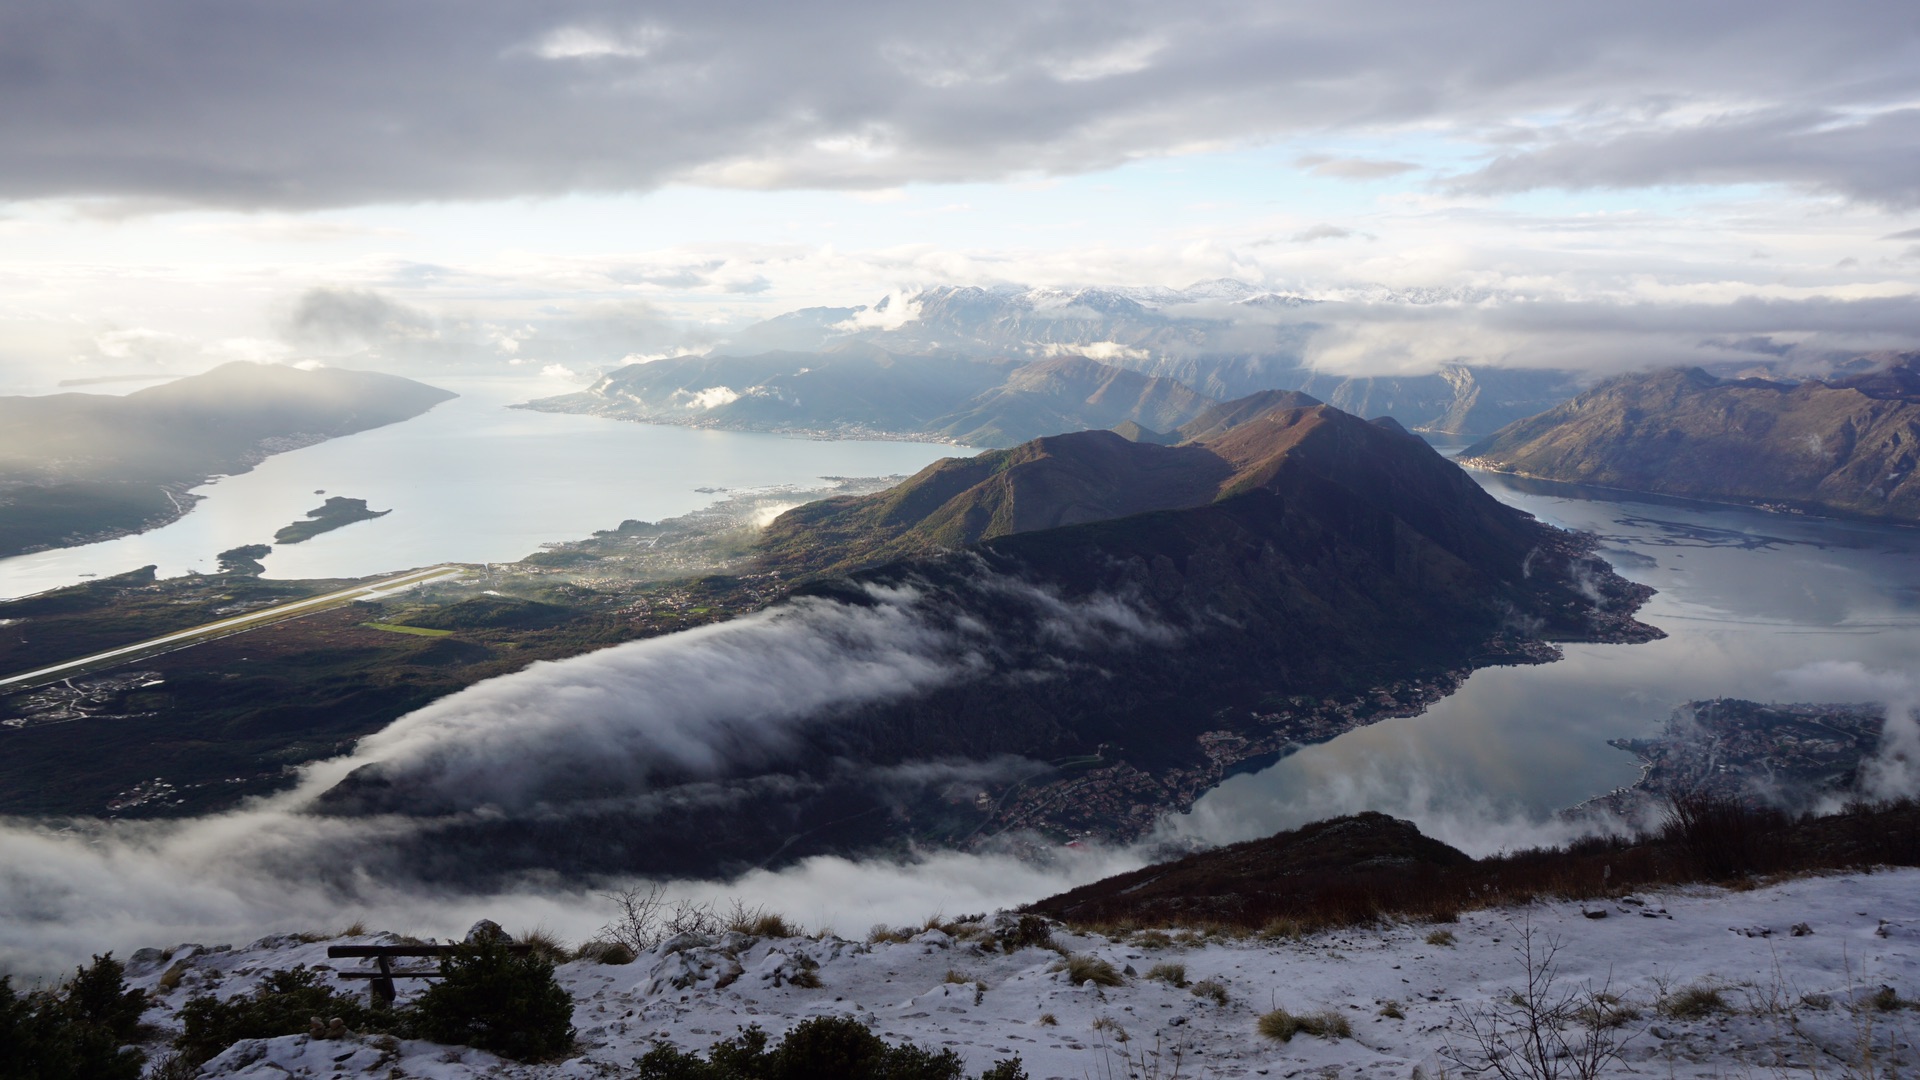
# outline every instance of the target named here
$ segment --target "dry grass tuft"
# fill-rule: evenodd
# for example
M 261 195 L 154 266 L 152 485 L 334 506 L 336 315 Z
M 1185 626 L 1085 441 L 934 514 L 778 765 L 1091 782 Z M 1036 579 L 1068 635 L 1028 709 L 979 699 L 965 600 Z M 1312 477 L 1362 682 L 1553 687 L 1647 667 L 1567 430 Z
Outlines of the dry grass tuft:
M 1220 1006 L 1225 1006 L 1229 1000 L 1229 994 L 1224 984 L 1210 979 L 1193 984 L 1190 991 L 1194 996 L 1209 1000 Z
M 1091 981 L 1100 986 L 1117 987 L 1124 984 L 1123 976 L 1109 961 L 1087 954 L 1068 954 L 1048 970 L 1057 972 L 1064 971 L 1075 986 Z
M 557 964 L 566 962 L 574 958 L 575 953 L 553 933 L 543 927 L 535 927 L 515 936 L 515 940 L 528 946 L 531 953 L 551 963 Z
M 1159 963 L 1149 969 L 1145 977 L 1150 980 L 1162 981 L 1176 988 L 1186 988 L 1188 984 L 1186 966 L 1179 963 Z
M 1292 1013 L 1285 1009 L 1277 1008 L 1259 1017 L 1256 1028 L 1261 1035 L 1287 1043 L 1297 1034 L 1306 1034 L 1331 1039 L 1353 1037 L 1350 1022 L 1342 1015 L 1332 1010 L 1302 1015 Z
M 1729 1011 L 1722 992 L 1717 988 L 1702 984 L 1685 988 L 1662 999 L 1657 1007 L 1663 1015 L 1677 1019 L 1698 1020 L 1717 1013 Z
M 600 940 L 589 940 L 576 949 L 573 958 L 577 960 L 586 960 L 608 965 L 623 965 L 633 963 L 637 957 L 633 950 L 625 943 Z

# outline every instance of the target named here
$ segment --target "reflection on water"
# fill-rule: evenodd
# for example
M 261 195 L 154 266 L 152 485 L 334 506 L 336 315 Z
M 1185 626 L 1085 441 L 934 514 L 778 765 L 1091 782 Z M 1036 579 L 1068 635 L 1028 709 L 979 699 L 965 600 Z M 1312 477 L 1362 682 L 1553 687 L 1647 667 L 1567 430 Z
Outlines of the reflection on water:
M 1603 554 L 1626 576 L 1660 590 L 1639 615 L 1671 636 L 1647 645 L 1569 645 L 1564 661 L 1542 667 L 1483 669 L 1423 716 L 1383 722 L 1300 751 L 1265 771 L 1228 780 L 1166 826 L 1171 836 L 1221 842 L 1249 839 L 1330 815 L 1371 808 L 1414 819 L 1432 833 L 1475 853 L 1554 838 L 1552 812 L 1636 779 L 1635 759 L 1605 745 L 1605 739 L 1651 733 L 1682 701 L 1720 696 L 1792 700 L 1782 673 L 1819 661 L 1854 661 L 1878 671 L 1906 671 L 1920 655 L 1920 530 L 1788 516 L 1518 482 L 1491 474 L 1475 475 L 1496 496 L 1553 524 L 1600 535 Z
M 771 435 L 686 429 L 509 409 L 504 406 L 554 391 L 551 383 L 505 378 L 461 378 L 439 383 L 463 395 L 418 418 L 275 456 L 248 472 L 195 489 L 207 497 L 187 516 L 159 530 L 106 542 L 0 560 L 0 597 L 18 596 L 155 564 L 162 576 L 214 571 L 218 551 L 265 541 L 332 495 L 367 499 L 372 508 L 393 512 L 292 546 L 281 545 L 264 560 L 270 578 L 358 577 L 442 562 L 512 561 L 533 553 L 541 543 L 578 538 L 630 518 L 656 520 L 691 512 L 720 498 L 707 489 L 815 483 L 822 476 L 872 476 L 914 472 L 934 460 L 969 451 L 932 444 L 791 439 Z

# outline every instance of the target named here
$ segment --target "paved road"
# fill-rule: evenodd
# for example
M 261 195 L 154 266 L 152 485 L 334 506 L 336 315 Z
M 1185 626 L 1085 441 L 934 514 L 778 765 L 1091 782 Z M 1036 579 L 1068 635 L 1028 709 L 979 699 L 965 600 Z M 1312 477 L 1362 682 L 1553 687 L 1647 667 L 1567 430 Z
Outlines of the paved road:
M 465 569 L 455 566 L 436 566 L 399 575 L 365 585 L 255 611 L 37 670 L 0 678 L 0 687 L 23 683 L 47 681 L 105 662 L 175 650 L 210 638 L 224 636 L 293 617 L 343 605 L 356 600 L 377 598 L 432 582 L 462 575 Z

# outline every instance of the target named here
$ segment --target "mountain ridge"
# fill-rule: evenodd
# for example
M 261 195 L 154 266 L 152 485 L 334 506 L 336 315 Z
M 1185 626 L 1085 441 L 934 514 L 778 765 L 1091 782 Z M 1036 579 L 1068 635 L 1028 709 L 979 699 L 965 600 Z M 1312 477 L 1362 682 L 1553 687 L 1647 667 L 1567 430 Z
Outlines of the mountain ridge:
M 1920 357 L 1907 355 L 1879 371 L 1828 380 L 1781 381 L 1757 378 L 1721 379 L 1695 367 L 1625 375 L 1606 382 L 1553 409 L 1511 425 L 1465 450 L 1462 461 L 1480 467 L 1543 479 L 1675 496 L 1920 522 Z
M 825 432 L 850 437 L 922 438 L 973 446 L 1008 447 L 1037 437 L 1134 420 L 1148 427 L 1175 427 L 1215 403 L 1176 381 L 1147 375 L 1077 355 L 1030 360 L 937 353 L 903 356 L 856 340 L 827 353 L 776 352 L 740 357 L 712 353 L 628 365 L 605 375 L 586 391 L 531 401 L 519 407 L 544 411 L 585 413 L 646 422 L 754 430 Z
M 1660 633 L 1631 619 L 1650 591 L 1618 578 L 1585 541 L 1498 503 L 1452 463 L 1405 431 L 1318 406 L 1271 411 L 1228 431 L 1227 445 L 1152 446 L 1108 432 L 1079 432 L 931 467 L 890 493 L 793 509 L 775 523 L 787 538 L 819 534 L 798 554 L 770 539 L 763 571 L 790 582 L 764 633 L 801 619 L 832 628 L 877 621 L 897 643 L 939 642 L 942 677 L 907 691 L 824 707 L 781 737 L 780 748 L 630 768 L 601 753 L 545 781 L 523 772 L 494 814 L 469 815 L 475 795 L 464 783 L 438 777 L 438 756 L 363 765 L 315 803 L 322 814 L 408 814 L 432 820 L 431 851 L 406 846 L 395 872 L 483 876 L 536 867 L 707 874 L 782 864 L 811 855 L 1016 842 L 1026 834 L 1134 839 L 1165 811 L 1181 809 L 1240 764 L 1366 721 L 1351 710 L 1333 723 L 1302 702 L 1387 699 L 1412 712 L 1484 664 L 1546 661 L 1552 640 L 1646 641 Z M 1143 496 L 1152 470 L 1164 469 L 1165 486 Z M 459 853 L 486 850 L 483 870 Z

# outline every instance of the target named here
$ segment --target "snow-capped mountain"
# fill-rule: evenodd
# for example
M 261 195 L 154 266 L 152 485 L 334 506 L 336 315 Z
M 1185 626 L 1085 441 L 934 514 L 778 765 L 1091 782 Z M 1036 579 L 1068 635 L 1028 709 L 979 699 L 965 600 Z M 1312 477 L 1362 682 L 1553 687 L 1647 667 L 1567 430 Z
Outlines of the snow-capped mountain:
M 1361 416 L 1390 415 L 1414 430 L 1447 435 L 1479 434 L 1548 409 L 1578 392 L 1573 373 L 1450 365 L 1434 374 L 1384 377 L 1350 376 L 1317 370 L 1304 362 L 1308 341 L 1326 325 L 1314 317 L 1325 301 L 1401 305 L 1474 304 L 1498 298 L 1483 290 L 1394 290 L 1366 285 L 1323 295 L 1273 290 L 1228 278 L 1177 289 L 1158 287 L 1029 288 L 1020 286 L 936 286 L 910 294 L 893 294 L 870 306 L 806 308 L 748 327 L 714 352 L 746 358 L 773 351 L 818 352 L 860 343 L 899 357 L 945 355 L 1030 361 L 1075 354 L 1155 378 L 1174 380 L 1211 399 L 1227 400 L 1266 390 L 1300 390 Z

